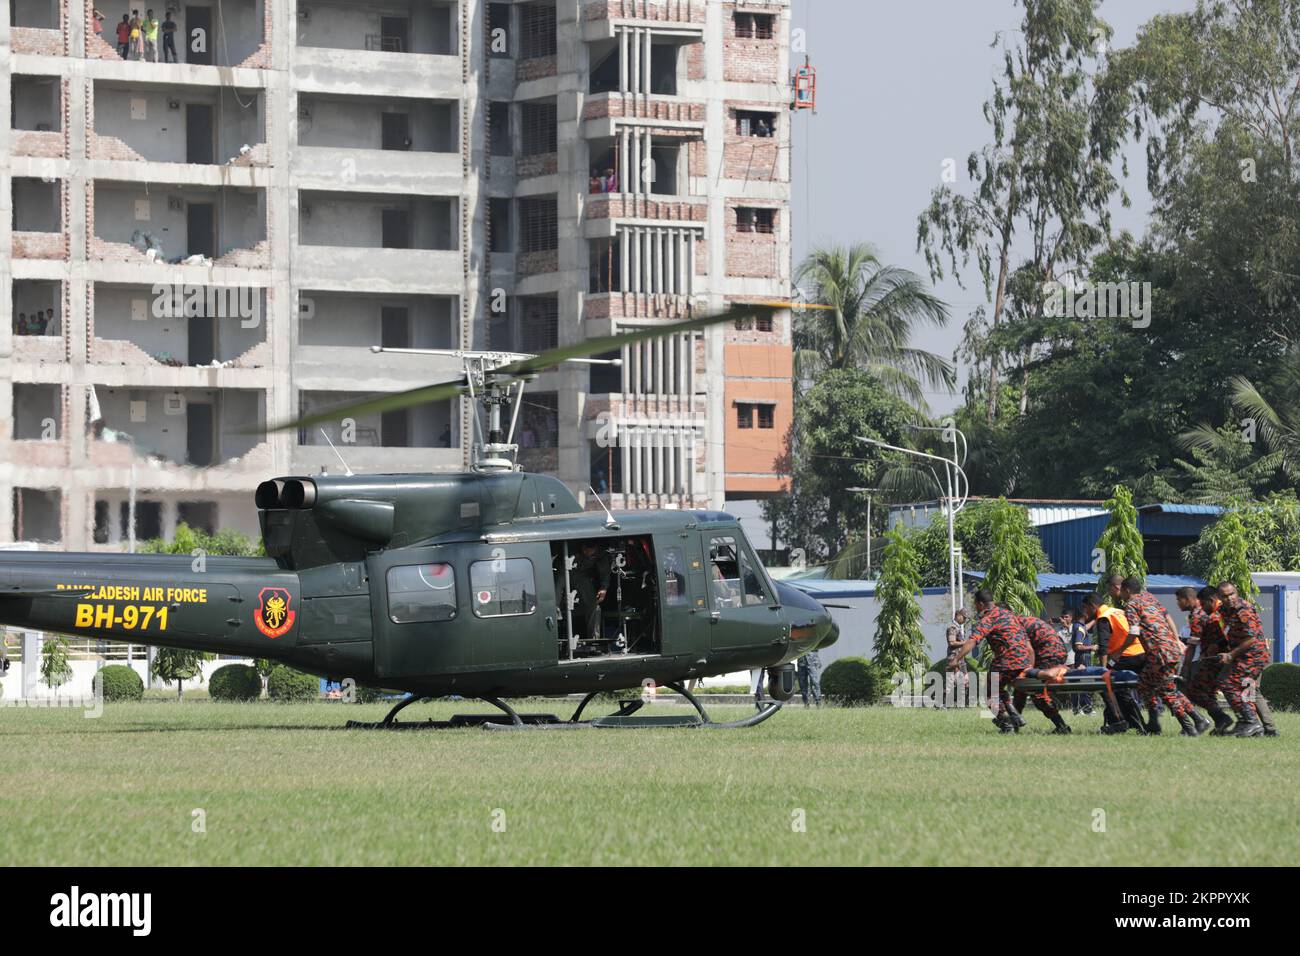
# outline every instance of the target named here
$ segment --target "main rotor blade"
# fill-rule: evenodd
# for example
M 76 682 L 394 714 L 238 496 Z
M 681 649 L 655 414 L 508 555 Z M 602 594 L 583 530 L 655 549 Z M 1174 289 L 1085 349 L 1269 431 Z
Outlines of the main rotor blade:
M 616 350 L 625 345 L 701 329 L 759 313 L 767 313 L 790 307 L 787 303 L 770 303 L 735 305 L 723 312 L 672 323 L 638 327 L 633 330 L 556 348 L 532 357 L 501 367 L 495 374 L 499 376 L 516 376 L 534 373 L 572 359 L 589 357 Z
M 466 386 L 463 378 L 458 380 L 422 386 L 401 392 L 385 393 L 360 401 L 342 404 L 311 413 L 296 420 L 280 423 L 267 428 L 268 433 L 338 421 L 343 417 L 355 417 L 359 415 L 388 412 L 454 397 L 462 393 Z
M 760 313 L 770 313 L 790 308 L 787 302 L 764 302 L 753 304 L 737 304 L 722 312 L 672 323 L 638 327 L 631 331 L 567 345 L 507 364 L 489 372 L 489 377 L 498 384 L 506 384 L 510 380 L 528 376 L 572 359 L 589 357 L 616 350 L 625 345 L 697 330 Z M 266 431 L 274 432 L 337 421 L 342 417 L 388 412 L 454 397 L 463 393 L 466 387 L 465 379 L 423 386 L 400 392 L 388 393 L 314 412 L 293 421 L 270 426 Z

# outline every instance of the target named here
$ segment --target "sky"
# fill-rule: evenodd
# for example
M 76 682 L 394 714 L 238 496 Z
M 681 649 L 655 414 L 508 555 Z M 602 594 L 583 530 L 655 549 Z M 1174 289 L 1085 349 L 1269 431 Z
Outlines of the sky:
M 989 130 L 981 110 L 1000 68 L 999 52 L 991 47 L 997 33 L 1017 29 L 1023 10 L 1012 0 L 792 0 L 792 27 L 803 32 L 818 79 L 818 112 L 802 111 L 794 117 L 793 139 L 792 228 L 796 264 L 813 245 L 867 241 L 876 247 L 883 261 L 929 277 L 923 254 L 916 249 L 916 223 L 940 177 L 945 158 L 955 158 L 959 176 L 954 189 L 969 191 L 965 159 L 988 142 Z M 948 303 L 952 317 L 947 328 L 922 330 L 912 343 L 951 359 L 967 315 L 985 300 L 979 275 L 973 264 L 963 277 L 964 289 L 949 275 L 934 290 Z M 1131 45 L 1140 26 L 1156 14 L 1191 10 L 1196 0 L 1104 0 L 1100 13 L 1115 31 L 1112 46 Z M 1150 208 L 1143 148 L 1133 143 L 1128 149 L 1130 209 L 1114 209 L 1113 227 L 1142 235 Z M 933 412 L 946 412 L 960 403 L 960 396 L 939 392 L 926 394 Z M 802 56 L 792 52 L 792 65 L 802 64 Z

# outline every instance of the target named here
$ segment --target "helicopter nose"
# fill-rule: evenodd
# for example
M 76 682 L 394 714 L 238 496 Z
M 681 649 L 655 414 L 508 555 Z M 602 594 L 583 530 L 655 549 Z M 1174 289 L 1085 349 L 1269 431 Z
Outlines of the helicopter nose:
M 816 646 L 817 651 L 826 648 L 834 644 L 838 641 L 840 634 L 839 626 L 833 619 L 828 611 L 823 610 L 819 616 L 817 626 L 820 637 Z
M 839 638 L 839 629 L 826 608 L 809 595 L 782 582 L 777 582 L 776 587 L 782 605 L 790 611 L 797 611 L 792 618 L 792 629 L 800 638 L 808 640 L 806 646 L 801 645 L 803 650 L 811 650 L 832 645 Z

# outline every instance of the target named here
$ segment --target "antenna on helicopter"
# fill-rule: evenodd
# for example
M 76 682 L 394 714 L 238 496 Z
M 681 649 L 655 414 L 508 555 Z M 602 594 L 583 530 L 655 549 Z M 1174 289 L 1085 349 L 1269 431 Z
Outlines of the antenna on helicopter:
M 337 449 L 324 428 L 321 426 L 320 431 L 332 450 L 343 466 L 346 475 L 350 477 L 354 474 L 341 454 Z
M 605 512 L 607 516 L 607 520 L 605 524 L 606 528 L 610 530 L 616 530 L 620 527 L 617 521 L 593 487 L 589 484 L 588 489 L 592 494 Z

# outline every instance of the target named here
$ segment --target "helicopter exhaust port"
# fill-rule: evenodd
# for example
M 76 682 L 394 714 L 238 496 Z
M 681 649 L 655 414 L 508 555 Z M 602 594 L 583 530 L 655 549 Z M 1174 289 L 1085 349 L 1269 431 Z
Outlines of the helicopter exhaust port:
M 772 699 L 783 702 L 788 701 L 793 698 L 795 687 L 795 666 L 791 664 L 785 664 L 780 666 L 767 669 L 768 683 L 768 694 Z

